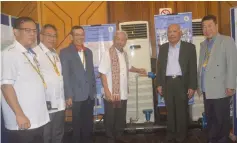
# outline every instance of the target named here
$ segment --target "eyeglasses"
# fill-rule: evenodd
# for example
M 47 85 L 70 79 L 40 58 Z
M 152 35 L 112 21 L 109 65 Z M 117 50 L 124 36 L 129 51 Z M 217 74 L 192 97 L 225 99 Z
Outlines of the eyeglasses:
M 74 37 L 81 37 L 85 36 L 85 34 L 73 34 Z
M 56 39 L 57 37 L 57 35 L 44 34 L 41 34 L 49 38 L 51 38 Z
M 37 33 L 37 29 L 23 28 L 19 28 L 19 30 L 23 30 L 25 33 L 30 34 L 32 31 L 34 34 Z

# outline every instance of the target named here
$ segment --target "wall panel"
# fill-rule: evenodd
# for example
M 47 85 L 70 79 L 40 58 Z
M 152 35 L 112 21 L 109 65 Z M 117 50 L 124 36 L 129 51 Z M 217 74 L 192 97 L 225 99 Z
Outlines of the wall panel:
M 58 46 L 58 50 L 62 48 L 67 46 L 70 43 L 69 34 L 70 31 L 72 26 L 77 25 L 88 25 L 99 24 L 103 24 L 107 23 L 107 3 L 105 2 L 92 2 L 94 1 L 88 2 L 58 2 L 54 1 L 56 2 L 39 2 L 40 4 L 41 18 L 41 22 L 42 24 L 51 23 L 55 25 L 59 29 Z
M 38 20 L 37 7 L 37 2 L 31 1 L 26 1 L 22 2 L 20 1 L 12 2 L 14 1 L 10 2 L 10 1 L 8 2 L 1 2 L 1 12 L 6 14 L 18 17 L 21 16 L 28 16 L 32 18 L 37 21 Z
M 29 16 L 40 23 L 42 25 L 48 23 L 53 24 L 57 27 L 58 31 L 58 46 L 57 50 L 58 50 L 66 46 L 71 42 L 68 35 L 72 26 L 75 25 L 84 25 L 103 24 L 107 24 L 107 2 L 103 1 L 99 2 L 88 1 L 80 2 L 75 2 L 67 1 L 69 2 L 58 1 L 60 2 L 54 1 L 39 1 L 37 2 L 26 1 L 22 2 L 2 2 L 1 4 L 2 8 L 2 12 L 10 15 L 19 17 L 20 16 Z
M 172 8 L 173 12 L 173 13 L 192 12 L 193 18 L 194 19 L 200 19 L 204 16 L 208 14 L 213 14 L 217 16 L 219 24 L 219 29 L 220 33 L 228 35 L 230 35 L 230 20 L 229 11 L 231 7 L 237 6 L 237 2 L 228 2 L 222 1 L 224 2 L 212 1 L 179 1 L 175 2 L 169 1 L 170 2 L 164 1 L 152 1 L 146 2 L 142 1 L 122 2 L 123 1 L 118 2 L 112 1 L 114 2 L 108 2 L 108 22 L 111 23 L 117 23 L 127 21 L 138 21 L 140 20 L 149 21 L 150 32 L 152 48 L 153 57 L 155 57 L 156 50 L 155 48 L 155 44 L 154 21 L 154 15 L 157 15 L 159 12 L 159 8 L 162 8 L 167 7 Z

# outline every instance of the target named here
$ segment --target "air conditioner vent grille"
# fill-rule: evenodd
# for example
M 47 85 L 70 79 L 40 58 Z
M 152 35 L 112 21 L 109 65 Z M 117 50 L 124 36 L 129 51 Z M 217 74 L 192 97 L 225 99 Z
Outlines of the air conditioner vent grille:
M 147 35 L 147 24 L 128 24 L 126 25 L 121 25 L 121 29 L 124 31 L 126 31 L 128 35 L 128 39 L 144 39 L 148 38 Z
M 203 36 L 202 27 L 202 26 L 201 22 L 192 22 L 193 34 L 193 36 Z

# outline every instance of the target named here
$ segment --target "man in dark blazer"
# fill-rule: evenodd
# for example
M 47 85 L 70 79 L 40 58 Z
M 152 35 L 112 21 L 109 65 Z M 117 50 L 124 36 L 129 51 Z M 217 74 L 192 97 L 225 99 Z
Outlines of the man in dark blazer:
M 168 40 L 169 42 L 162 45 L 160 47 L 157 65 L 157 90 L 160 95 L 164 97 L 167 110 L 167 142 L 175 142 L 175 140 L 180 143 L 184 143 L 186 140 L 188 125 L 188 101 L 194 94 L 197 87 L 197 65 L 196 52 L 195 45 L 182 41 L 181 40 L 182 32 L 178 24 L 171 24 L 168 28 L 167 35 L 168 33 Z
M 94 98 L 96 94 L 96 84 L 94 72 L 93 58 L 92 51 L 83 45 L 85 37 L 84 29 L 80 26 L 73 26 L 70 35 L 72 42 L 68 47 L 61 50 L 60 55 L 61 62 L 62 66 L 62 71 L 64 83 L 65 97 L 66 103 L 68 107 L 72 107 L 72 111 L 73 139 L 73 143 L 92 143 L 93 121 L 93 116 Z

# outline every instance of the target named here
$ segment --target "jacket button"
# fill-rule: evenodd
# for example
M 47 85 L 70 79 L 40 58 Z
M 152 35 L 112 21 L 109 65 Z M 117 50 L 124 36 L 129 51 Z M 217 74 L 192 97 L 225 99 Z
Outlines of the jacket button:
M 218 64 L 217 66 L 219 66 Z
M 215 77 L 214 78 L 215 80 Z

